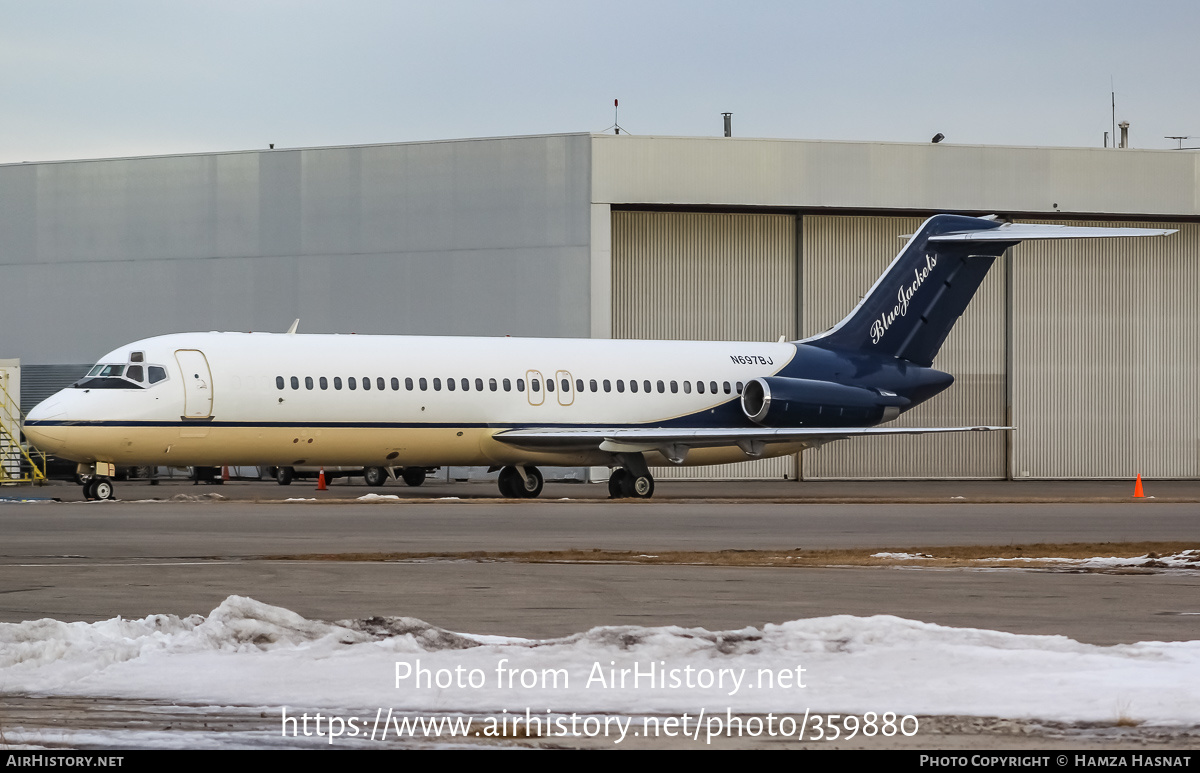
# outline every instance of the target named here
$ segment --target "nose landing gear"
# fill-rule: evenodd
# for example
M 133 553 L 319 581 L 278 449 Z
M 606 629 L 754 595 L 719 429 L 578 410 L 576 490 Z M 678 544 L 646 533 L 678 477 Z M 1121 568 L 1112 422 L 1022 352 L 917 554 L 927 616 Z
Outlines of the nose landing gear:
M 105 478 L 90 478 L 83 483 L 83 492 L 85 499 L 89 501 L 102 500 L 110 500 L 115 499 L 113 483 Z
M 116 475 L 117 469 L 114 464 L 105 462 L 97 462 L 93 464 L 81 463 L 77 466 L 77 479 L 81 482 L 85 499 L 89 501 L 115 499 L 112 477 Z

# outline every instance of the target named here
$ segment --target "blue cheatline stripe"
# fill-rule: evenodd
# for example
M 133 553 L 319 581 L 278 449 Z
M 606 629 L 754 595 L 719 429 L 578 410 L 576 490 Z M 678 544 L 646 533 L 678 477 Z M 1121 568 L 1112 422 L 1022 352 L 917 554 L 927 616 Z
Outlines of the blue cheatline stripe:
M 410 422 L 289 422 L 187 421 L 98 421 L 42 420 L 25 422 L 26 427 L 96 427 L 141 428 L 159 427 L 170 428 L 311 428 L 334 429 L 513 429 L 556 428 L 569 429 L 618 428 L 718 428 L 757 427 L 743 417 L 741 422 L 731 423 L 726 417 L 704 416 L 711 421 L 688 420 L 698 417 L 683 417 L 661 422 L 631 423 L 568 423 L 522 422 L 489 423 L 471 422 L 428 423 Z

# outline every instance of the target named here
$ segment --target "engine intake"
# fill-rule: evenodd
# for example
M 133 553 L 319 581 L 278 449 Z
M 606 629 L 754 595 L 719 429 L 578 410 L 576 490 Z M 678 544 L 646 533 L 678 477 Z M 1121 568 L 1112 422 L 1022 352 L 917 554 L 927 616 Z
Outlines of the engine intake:
M 753 379 L 746 384 L 742 394 L 741 402 L 744 413 L 752 421 L 763 426 L 784 428 L 805 426 L 828 427 L 869 426 L 894 419 L 912 401 L 888 391 L 849 386 L 826 381 L 780 377 L 763 377 Z

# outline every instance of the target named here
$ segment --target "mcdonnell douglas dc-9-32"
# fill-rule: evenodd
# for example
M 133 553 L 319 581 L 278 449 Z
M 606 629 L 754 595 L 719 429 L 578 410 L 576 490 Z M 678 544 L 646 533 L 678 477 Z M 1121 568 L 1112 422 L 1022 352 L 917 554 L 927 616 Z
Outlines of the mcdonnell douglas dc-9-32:
M 505 497 L 537 497 L 544 484 L 538 466 L 610 466 L 609 492 L 614 497 L 650 497 L 654 490 L 651 466 L 724 464 L 789 454 L 830 442 L 863 436 L 1001 430 L 1007 427 L 881 427 L 950 387 L 954 376 L 931 367 L 934 358 L 996 258 L 1020 240 L 1168 235 L 1172 230 L 1035 225 L 945 214 L 928 218 L 854 309 L 832 329 L 805 340 L 777 343 L 335 335 L 254 333 L 186 333 L 150 337 L 121 347 L 104 356 L 82 379 L 34 407 L 23 426 L 27 438 L 42 450 L 77 462 L 88 499 L 113 499 L 112 477 L 117 465 L 211 466 L 232 465 L 363 467 L 370 483 L 399 476 L 415 486 L 430 468 L 450 465 L 483 466 L 499 471 L 498 487 Z

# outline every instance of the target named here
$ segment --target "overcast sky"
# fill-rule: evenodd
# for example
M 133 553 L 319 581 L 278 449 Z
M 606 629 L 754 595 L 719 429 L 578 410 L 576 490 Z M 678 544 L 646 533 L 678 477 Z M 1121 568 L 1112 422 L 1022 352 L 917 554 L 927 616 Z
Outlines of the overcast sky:
M 1117 121 L 1130 120 L 1133 147 L 1175 148 L 1163 135 L 1197 135 L 1184 145 L 1200 146 L 1200 93 L 1196 41 L 1200 35 L 1200 2 L 663 2 L 477 1 L 399 2 L 270 0 L 132 1 L 0 0 L 0 162 L 290 147 L 604 130 L 613 124 L 613 98 L 621 99 L 619 123 L 633 134 L 718 135 L 723 111 L 732 111 L 736 136 L 925 142 L 941 131 L 950 143 L 1099 146 L 1111 126 L 1110 81 L 1117 91 Z

